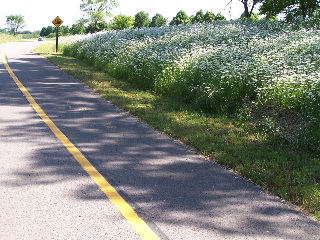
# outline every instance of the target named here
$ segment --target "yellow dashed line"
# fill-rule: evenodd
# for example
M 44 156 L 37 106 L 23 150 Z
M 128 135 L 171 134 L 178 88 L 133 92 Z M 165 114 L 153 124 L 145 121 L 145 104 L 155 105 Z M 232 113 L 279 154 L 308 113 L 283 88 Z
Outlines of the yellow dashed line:
M 10 67 L 7 61 L 4 53 L 2 53 L 2 60 L 8 72 L 34 109 L 37 113 L 43 120 L 48 126 L 55 135 L 61 142 L 80 164 L 83 168 L 91 177 L 105 194 L 109 199 L 118 209 L 121 213 L 128 221 L 139 235 L 140 235 L 142 239 L 154 240 L 160 238 L 136 212 L 125 200 L 117 191 L 98 171 L 81 152 L 60 130 L 50 118 L 46 114 L 28 91 L 16 76 Z

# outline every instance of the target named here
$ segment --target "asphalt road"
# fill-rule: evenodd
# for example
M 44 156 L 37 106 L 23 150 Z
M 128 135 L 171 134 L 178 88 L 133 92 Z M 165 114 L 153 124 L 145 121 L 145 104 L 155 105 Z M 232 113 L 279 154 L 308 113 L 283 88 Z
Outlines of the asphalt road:
M 213 163 L 207 161 L 178 142 L 155 130 L 106 101 L 75 78 L 64 73 L 40 56 L 30 54 L 30 50 L 40 43 L 8 43 L 0 45 L 0 51 L 5 51 L 8 63 L 16 75 L 41 107 L 57 126 L 78 148 L 96 168 L 118 191 L 154 231 L 161 239 L 250 239 L 279 239 L 320 240 L 320 223 L 313 220 L 293 208 L 280 199 L 268 193 L 251 183 Z M 7 72 L 2 62 L 0 62 L 0 240 L 23 239 L 140 239 L 140 237 L 118 210 L 56 137 L 36 113 Z

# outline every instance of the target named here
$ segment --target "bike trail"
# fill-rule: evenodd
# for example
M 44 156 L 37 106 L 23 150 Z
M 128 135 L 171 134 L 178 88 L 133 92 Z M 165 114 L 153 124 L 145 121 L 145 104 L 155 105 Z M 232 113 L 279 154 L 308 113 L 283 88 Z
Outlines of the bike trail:
M 108 102 L 75 78 L 63 72 L 43 58 L 30 52 L 38 43 L 9 43 L 0 45 L 0 51 L 5 52 L 7 61 L 15 75 L 21 82 L 50 119 L 90 162 L 111 184 L 160 239 L 301 239 L 320 240 L 320 223 L 313 220 L 278 198 L 216 164 L 206 160 L 182 144 L 159 132 Z M 137 233 L 130 223 L 119 211 L 37 114 L 16 85 L 2 62 L 0 66 L 0 202 L 0 239 L 115 239 L 140 239 L 141 235 Z

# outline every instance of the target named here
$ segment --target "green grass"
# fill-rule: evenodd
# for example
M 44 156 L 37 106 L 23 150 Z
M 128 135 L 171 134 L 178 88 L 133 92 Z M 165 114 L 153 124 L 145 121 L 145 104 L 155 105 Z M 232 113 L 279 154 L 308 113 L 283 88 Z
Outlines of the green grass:
M 10 35 L 8 34 L 0 33 L 0 44 L 2 43 L 11 42 L 15 42 L 22 41 L 21 38 L 20 38 L 16 36 Z
M 51 38 L 45 37 L 42 39 L 46 42 L 55 42 L 56 40 L 55 36 L 54 38 Z
M 282 139 L 251 122 L 239 121 L 239 117 L 223 115 L 215 115 L 202 112 L 192 106 L 167 97 L 159 96 L 138 89 L 126 82 L 111 77 L 89 66 L 80 60 L 54 53 L 54 44 L 44 44 L 35 49 L 35 53 L 43 54 L 53 63 L 58 66 L 64 71 L 74 76 L 101 93 L 102 97 L 109 100 L 121 108 L 140 118 L 154 127 L 194 148 L 200 153 L 208 158 L 234 170 L 264 188 L 300 207 L 306 212 L 320 220 L 320 156 L 315 152 L 309 152 L 300 150 Z

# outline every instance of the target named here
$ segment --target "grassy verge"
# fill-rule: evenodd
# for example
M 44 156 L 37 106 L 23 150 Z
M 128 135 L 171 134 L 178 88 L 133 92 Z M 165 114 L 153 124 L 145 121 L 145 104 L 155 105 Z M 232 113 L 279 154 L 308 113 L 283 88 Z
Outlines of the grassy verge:
M 22 41 L 21 38 L 11 35 L 2 33 L 0 33 L 0 44 L 2 43 L 11 42 L 15 42 Z
M 80 60 L 53 53 L 55 44 L 44 44 L 35 49 L 35 53 L 43 54 L 53 63 L 66 72 L 76 77 L 92 88 L 100 92 L 102 96 L 121 108 L 140 118 L 154 127 L 183 142 L 195 148 L 202 154 L 240 173 L 260 186 L 297 205 L 320 221 L 320 156 L 314 152 L 307 152 L 297 149 L 288 143 L 274 135 L 265 132 L 249 123 L 239 123 L 238 119 L 233 116 L 219 115 L 212 115 L 199 111 L 193 107 L 170 98 L 158 96 L 151 93 L 139 90 L 127 83 L 111 77 L 87 65 Z

